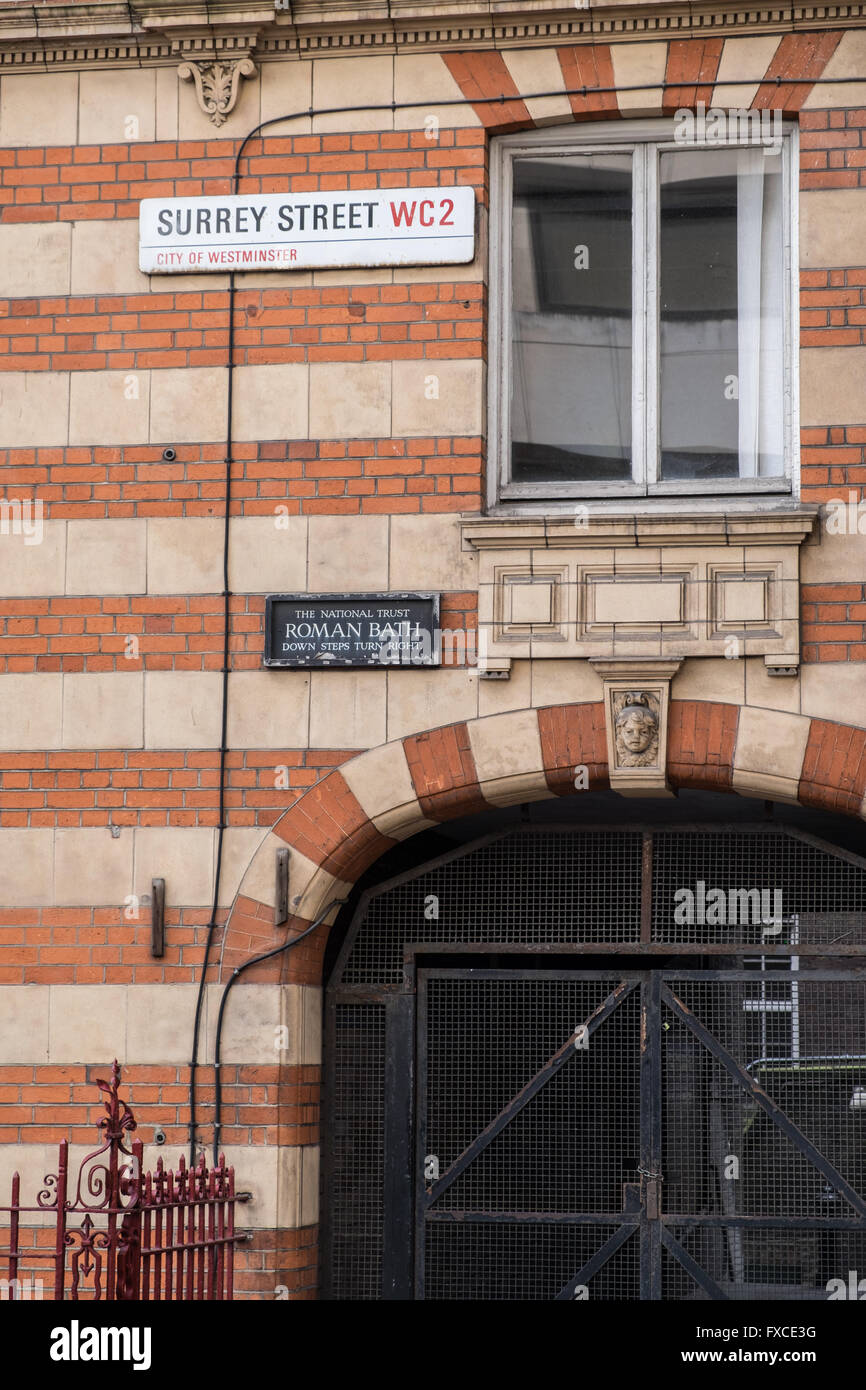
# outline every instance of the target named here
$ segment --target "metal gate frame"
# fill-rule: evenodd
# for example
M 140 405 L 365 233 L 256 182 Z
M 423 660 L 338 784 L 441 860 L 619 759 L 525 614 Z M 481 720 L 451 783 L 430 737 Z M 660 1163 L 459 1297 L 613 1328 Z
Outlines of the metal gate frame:
M 627 1240 L 637 1233 L 640 1246 L 640 1299 L 658 1302 L 662 1297 L 662 1249 L 666 1249 L 711 1299 L 728 1302 L 728 1295 L 676 1240 L 669 1227 L 847 1230 L 866 1233 L 866 1201 L 669 987 L 671 981 L 754 983 L 754 973 L 741 970 L 645 970 L 623 974 L 618 985 L 435 1181 L 426 1186 L 421 1162 L 415 1161 L 414 1224 L 414 1279 L 398 1278 L 397 1283 L 418 1300 L 424 1299 L 425 1234 L 429 1221 L 481 1222 L 504 1225 L 521 1223 L 616 1226 L 614 1233 L 554 1296 L 554 1301 L 573 1300 L 576 1290 L 596 1275 Z M 640 1184 L 632 1184 L 621 1212 L 496 1212 L 432 1210 L 434 1203 L 563 1067 L 577 1064 L 576 1035 L 582 1031 L 587 1038 L 604 1024 L 636 989 L 640 991 L 639 1063 L 640 1067 Z M 834 1217 L 695 1215 L 663 1211 L 662 1018 L 663 1002 L 836 1191 L 860 1215 L 848 1218 Z M 527 972 L 468 968 L 424 968 L 420 961 L 417 976 L 415 1155 L 426 1154 L 427 1072 L 427 985 L 431 979 L 596 981 L 611 977 L 611 970 L 532 970 Z M 866 982 L 866 968 L 808 972 L 808 983 Z M 389 1252 L 386 1232 L 386 1268 L 399 1262 L 399 1244 Z M 386 1089 L 386 1145 L 388 1132 L 388 1093 Z
M 332 1218 L 328 1197 L 334 1162 L 330 1139 L 334 1132 L 334 1094 L 337 1006 L 354 1003 L 382 1005 L 384 1013 L 384 1145 L 382 1201 L 382 1298 L 407 1300 L 423 1296 L 423 1231 L 436 1187 L 427 1189 L 420 1177 L 424 1132 L 415 1133 L 424 1054 L 418 1031 L 423 995 L 424 957 L 436 957 L 436 969 L 447 967 L 477 979 L 483 972 L 469 967 L 473 956 L 574 958 L 576 970 L 561 972 L 569 978 L 619 975 L 620 981 L 641 988 L 648 1043 L 641 1055 L 641 1182 L 631 1199 L 635 1208 L 614 1214 L 574 1214 L 575 1219 L 618 1225 L 614 1235 L 556 1296 L 572 1298 L 576 1285 L 592 1277 L 636 1231 L 641 1243 L 641 1299 L 661 1298 L 662 1250 L 666 1250 L 711 1299 L 729 1297 L 676 1239 L 670 1227 L 866 1232 L 866 1203 L 790 1119 L 668 988 L 673 979 L 754 983 L 755 975 L 740 968 L 669 970 L 670 957 L 737 960 L 756 949 L 753 943 L 653 939 L 654 835 L 674 831 L 684 834 L 732 832 L 756 837 L 781 834 L 864 871 L 866 858 L 781 822 L 650 823 L 638 821 L 584 826 L 563 822 L 510 826 L 474 839 L 362 892 L 332 971 L 325 1001 L 325 1140 L 322 1169 L 323 1287 L 328 1297 Z M 342 984 L 342 974 L 365 920 L 370 900 L 506 837 L 566 831 L 575 835 L 590 829 L 594 832 L 641 833 L 640 938 L 627 941 L 405 941 L 400 983 Z M 662 1004 L 675 1015 L 858 1214 L 850 1217 L 696 1215 L 664 1212 L 661 1201 L 661 1062 L 658 1045 Z M 808 981 L 865 981 L 866 945 L 852 945 L 842 937 L 827 943 L 799 941 L 795 946 L 762 941 L 759 950 L 765 958 L 812 958 L 818 969 L 808 969 Z M 607 958 L 604 970 L 590 968 L 597 957 Z

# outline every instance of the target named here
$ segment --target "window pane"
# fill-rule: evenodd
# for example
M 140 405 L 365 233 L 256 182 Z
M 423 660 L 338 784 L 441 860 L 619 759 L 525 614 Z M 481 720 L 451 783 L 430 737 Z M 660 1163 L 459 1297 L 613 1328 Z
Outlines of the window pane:
M 512 481 L 631 481 L 632 343 L 631 156 L 626 154 L 515 160 L 512 241 L 512 347 L 511 436 Z
M 665 152 L 660 161 L 660 476 L 665 479 L 773 477 L 783 475 L 783 267 L 781 155 L 761 148 Z

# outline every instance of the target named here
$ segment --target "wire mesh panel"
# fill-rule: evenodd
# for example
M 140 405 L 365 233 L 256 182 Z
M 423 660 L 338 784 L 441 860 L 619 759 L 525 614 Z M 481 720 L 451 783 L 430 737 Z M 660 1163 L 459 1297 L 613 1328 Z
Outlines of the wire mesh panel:
M 863 1263 L 866 1253 L 866 984 L 839 971 L 832 979 L 790 971 L 765 992 L 759 977 L 678 979 L 667 976 L 673 1002 L 663 1006 L 664 1142 L 665 1212 L 734 1218 L 736 1224 L 694 1222 L 676 1237 L 691 1256 L 732 1298 L 827 1298 L 826 1287 L 842 1254 L 839 1239 Z M 697 1037 L 688 1015 L 707 1032 Z M 767 1033 L 766 1012 L 775 1026 Z
M 639 995 L 633 992 L 586 1041 L 586 1047 L 571 1046 L 570 1057 L 442 1195 L 433 1207 L 488 1212 L 619 1212 L 622 1207 L 622 1183 L 633 1176 L 639 1160 Z M 442 1174 L 619 985 L 618 977 L 603 976 L 591 981 L 514 977 L 497 979 L 431 978 L 427 1003 L 426 1147 Z
M 861 1296 L 839 1291 L 866 1279 L 866 982 L 854 952 L 866 946 L 866 864 L 856 856 L 784 826 L 584 829 L 521 827 L 456 851 L 365 894 L 349 931 L 330 988 L 329 1121 L 324 1199 L 329 1293 L 339 1298 L 419 1297 L 457 1299 L 801 1299 Z M 597 1018 L 580 1046 L 580 1027 Z
M 384 1006 L 372 1004 L 336 1006 L 331 1078 L 333 1088 L 329 1142 L 330 1176 L 328 1189 L 330 1248 L 327 1254 L 331 1296 L 338 1299 L 377 1299 L 381 1296 L 384 1168 L 383 1153 L 385 1022 Z
M 713 1279 L 722 1298 L 738 1301 L 817 1301 L 861 1299 L 866 1292 L 866 1281 L 860 1286 L 866 1257 L 866 1236 L 865 1232 L 816 1226 L 792 1231 L 757 1222 L 748 1227 L 732 1224 L 709 1227 L 682 1226 L 672 1222 L 666 1227 L 680 1245 Z M 663 1250 L 663 1298 L 676 1301 L 711 1300 L 715 1296 L 699 1286 L 676 1257 Z
M 584 1286 L 586 1293 L 585 1297 L 590 1303 L 598 1301 L 637 1301 L 640 1296 L 640 1251 L 637 1230 L 628 1236 L 626 1241 L 602 1266 L 598 1273 L 588 1279 Z M 574 1297 L 582 1297 L 581 1290 Z
M 838 1206 L 840 1214 L 855 1215 L 853 1207 L 799 1141 L 802 1135 L 856 1192 L 866 1199 L 866 1110 L 858 1102 L 866 1093 L 866 981 L 810 980 L 807 971 L 788 977 L 786 998 L 761 999 L 750 980 L 669 980 L 672 993 L 706 1028 L 725 1060 L 701 1042 L 674 1009 L 663 1007 L 667 1155 L 665 1202 L 667 1210 L 687 1212 L 707 1210 L 722 1214 L 827 1216 L 829 1204 Z M 776 1055 L 767 1057 L 762 1008 L 772 1007 L 771 1018 L 785 1020 L 787 1031 Z M 755 1082 L 797 1130 L 787 1132 L 746 1087 Z M 836 1041 L 836 1055 L 813 1050 L 822 1037 Z M 726 1061 L 741 1069 L 739 1081 Z M 776 1013 L 782 1002 L 795 1007 Z
M 508 1225 L 432 1222 L 428 1227 L 425 1295 L 427 1299 L 454 1301 L 552 1301 L 613 1234 L 615 1226 Z M 617 1252 L 598 1275 L 576 1292 L 578 1297 L 613 1299 L 635 1297 L 635 1257 L 618 1259 L 622 1252 Z
M 453 856 L 436 867 L 371 898 L 342 975 L 343 983 L 400 983 L 405 942 L 520 944 L 594 942 L 639 941 L 642 836 L 634 831 L 619 834 L 546 831 L 527 833 L 519 831 L 499 837 L 468 853 Z
M 449 1185 L 425 1207 L 420 1236 L 424 1242 L 425 1297 L 556 1298 L 618 1228 L 626 1181 L 635 1179 L 640 1149 L 639 1061 L 640 993 L 622 993 L 619 976 L 577 978 L 558 972 L 529 978 L 515 973 L 441 971 L 423 975 L 423 1128 L 426 1171 Z M 593 1275 L 594 1296 L 628 1299 L 635 1275 L 628 1257 L 615 1250 Z M 580 1225 L 580 1214 L 595 1216 L 592 1224 Z
M 782 829 L 695 831 L 678 829 L 653 832 L 652 939 L 658 942 L 731 945 L 789 944 L 822 945 L 838 942 L 848 945 L 866 945 L 866 869 L 850 857 Z
M 662 1297 L 664 1301 L 682 1302 L 705 1301 L 712 1301 L 711 1296 L 686 1270 L 680 1260 L 668 1250 L 663 1248 L 661 1258 L 662 1280 Z M 673 1233 L 682 1244 L 682 1231 L 677 1229 Z

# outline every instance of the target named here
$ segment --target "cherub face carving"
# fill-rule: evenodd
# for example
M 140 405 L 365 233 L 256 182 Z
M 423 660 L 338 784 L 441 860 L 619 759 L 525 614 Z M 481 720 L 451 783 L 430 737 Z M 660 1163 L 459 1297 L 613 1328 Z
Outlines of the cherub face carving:
M 639 711 L 633 709 L 629 709 L 627 716 L 620 726 L 621 739 L 629 753 L 640 753 L 645 751 L 652 741 L 655 731 L 655 721 L 646 717 L 641 718 Z
M 648 697 L 643 694 L 638 695 L 628 694 L 625 703 L 615 718 L 615 737 L 618 765 L 622 767 L 637 766 L 648 766 L 656 761 L 658 746 L 658 717 L 650 707 Z

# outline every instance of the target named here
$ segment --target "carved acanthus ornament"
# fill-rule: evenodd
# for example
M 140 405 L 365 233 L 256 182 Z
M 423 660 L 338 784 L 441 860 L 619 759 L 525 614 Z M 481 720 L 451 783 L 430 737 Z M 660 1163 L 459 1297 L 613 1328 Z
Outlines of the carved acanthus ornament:
M 194 82 L 199 105 L 215 126 L 221 126 L 235 106 L 238 98 L 241 77 L 254 77 L 257 68 L 249 55 L 237 58 L 199 58 L 183 62 L 177 70 L 182 81 Z

